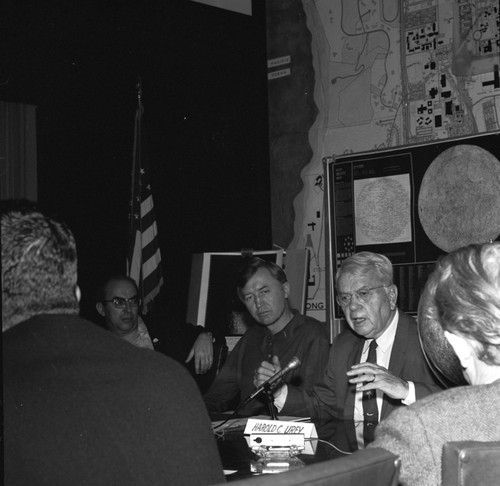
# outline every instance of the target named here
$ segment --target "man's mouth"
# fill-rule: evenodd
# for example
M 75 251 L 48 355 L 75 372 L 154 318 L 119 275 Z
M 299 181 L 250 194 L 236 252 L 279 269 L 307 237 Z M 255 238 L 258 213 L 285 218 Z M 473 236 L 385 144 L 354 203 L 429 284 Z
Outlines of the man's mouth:
M 354 318 L 353 316 L 352 320 L 353 324 L 358 326 L 359 325 L 363 324 L 366 318 L 362 317 L 358 317 Z

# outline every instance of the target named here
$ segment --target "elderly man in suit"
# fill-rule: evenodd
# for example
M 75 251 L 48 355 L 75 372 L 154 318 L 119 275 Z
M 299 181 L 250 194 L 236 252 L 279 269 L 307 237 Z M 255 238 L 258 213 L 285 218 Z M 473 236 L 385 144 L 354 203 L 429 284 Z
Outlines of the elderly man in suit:
M 438 382 L 429 368 L 420 346 L 417 327 L 415 320 L 399 311 L 396 304 L 398 291 L 393 282 L 393 271 L 391 262 L 384 255 L 368 252 L 360 252 L 344 260 L 336 275 L 337 300 L 345 315 L 349 328 L 340 333 L 334 340 L 325 372 L 311 391 L 300 390 L 290 385 L 284 385 L 275 392 L 275 404 L 283 415 L 307 415 L 317 418 L 333 417 L 346 420 L 348 447 L 352 450 L 363 447 L 373 440 L 373 431 L 380 420 L 385 418 L 396 408 L 411 404 L 417 399 L 440 390 Z M 279 363 L 262 362 L 255 385 L 265 381 L 281 367 Z
M 380 424 L 376 432 L 376 439 L 371 446 L 384 448 L 402 457 L 400 482 L 405 485 L 422 486 L 441 484 L 441 461 L 443 445 L 451 441 L 500 441 L 500 425 L 497 412 L 500 408 L 500 243 L 472 245 L 455 251 L 441 259 L 426 285 L 425 293 L 429 294 L 428 306 L 418 308 L 426 318 L 435 319 L 441 326 L 447 339 L 460 361 L 466 381 L 472 385 L 453 388 L 430 396 L 404 409 L 397 411 Z

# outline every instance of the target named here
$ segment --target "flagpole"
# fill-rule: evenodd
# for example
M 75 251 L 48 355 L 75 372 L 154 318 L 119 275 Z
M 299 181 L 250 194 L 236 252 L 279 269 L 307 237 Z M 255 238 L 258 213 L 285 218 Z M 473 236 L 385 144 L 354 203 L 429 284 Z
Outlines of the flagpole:
M 138 80 L 136 85 L 137 97 L 137 104 L 135 117 L 134 136 L 134 141 L 132 157 L 132 166 L 131 187 L 130 196 L 131 194 L 131 199 L 130 203 L 132 212 L 133 208 L 133 200 L 135 189 L 136 165 L 138 163 L 136 155 L 140 149 L 141 141 L 141 120 L 140 120 L 142 113 L 142 83 L 139 75 Z M 132 232 L 134 225 L 133 219 L 133 215 L 131 214 L 130 222 L 130 226 L 129 230 Z
M 139 75 L 138 80 L 138 82 L 136 86 L 137 91 L 138 103 L 139 107 L 141 105 L 142 97 L 142 85 L 141 78 Z

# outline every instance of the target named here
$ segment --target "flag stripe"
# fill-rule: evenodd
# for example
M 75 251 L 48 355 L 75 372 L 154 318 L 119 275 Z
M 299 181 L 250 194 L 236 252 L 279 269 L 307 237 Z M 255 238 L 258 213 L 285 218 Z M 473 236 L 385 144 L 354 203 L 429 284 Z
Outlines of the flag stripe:
M 161 260 L 160 251 L 161 250 L 157 249 L 153 256 L 143 262 L 143 278 L 145 279 L 148 277 L 155 271 L 159 264 Z
M 133 248 L 133 251 L 131 260 L 129 264 L 129 276 L 135 280 L 137 284 L 140 280 L 141 254 L 141 243 L 140 232 L 136 230 L 135 241 Z
M 145 302 L 149 302 L 153 300 L 159 293 L 161 285 L 163 285 L 163 278 L 161 278 L 154 286 L 150 292 L 145 294 L 144 300 Z
M 156 243 L 157 231 L 156 222 L 153 222 L 149 227 L 145 228 L 143 228 L 142 233 L 142 241 L 143 247 L 145 247 L 151 244 L 155 244 Z
M 143 242 L 143 246 L 142 257 L 143 262 L 147 261 L 148 260 L 156 254 L 158 250 L 159 250 L 157 245 L 155 241 L 157 240 L 153 241 L 149 244 L 145 246 Z
M 141 216 L 144 217 L 153 210 L 153 200 L 152 195 L 149 195 L 148 197 L 141 202 Z
M 157 267 L 152 273 L 145 278 L 143 280 L 143 284 L 145 299 L 146 299 L 148 295 L 154 292 L 157 287 L 159 292 L 159 287 L 158 283 L 159 281 L 163 282 L 163 280 L 159 274 Z

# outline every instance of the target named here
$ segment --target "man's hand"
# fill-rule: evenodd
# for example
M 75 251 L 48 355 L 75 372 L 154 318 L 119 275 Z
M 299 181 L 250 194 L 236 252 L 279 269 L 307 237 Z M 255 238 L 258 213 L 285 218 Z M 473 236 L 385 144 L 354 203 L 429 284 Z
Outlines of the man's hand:
M 188 363 L 194 357 L 195 370 L 196 374 L 204 374 L 211 368 L 213 361 L 213 341 L 211 333 L 201 333 L 195 341 L 189 353 L 185 362 Z
M 253 383 L 256 389 L 260 386 L 275 374 L 281 370 L 280 362 L 277 356 L 273 356 L 272 363 L 265 361 L 261 363 L 260 367 L 255 370 Z
M 259 387 L 270 378 L 281 370 L 280 362 L 277 356 L 273 356 L 272 363 L 265 361 L 261 363 L 260 367 L 255 370 L 254 378 L 253 383 L 256 389 Z M 282 393 L 286 392 L 286 384 L 282 383 L 273 389 L 273 395 L 276 400 Z
M 404 380 L 392 374 L 385 368 L 373 363 L 366 362 L 354 365 L 346 374 L 350 377 L 349 382 L 355 384 L 363 384 L 357 388 L 360 392 L 375 389 L 379 389 L 387 395 L 392 398 L 404 400 L 408 396 L 409 390 L 409 384 Z

